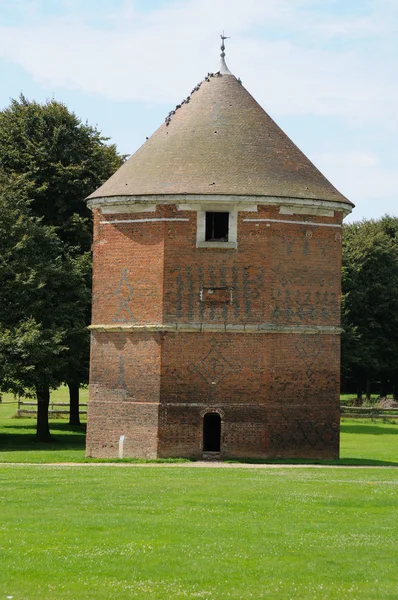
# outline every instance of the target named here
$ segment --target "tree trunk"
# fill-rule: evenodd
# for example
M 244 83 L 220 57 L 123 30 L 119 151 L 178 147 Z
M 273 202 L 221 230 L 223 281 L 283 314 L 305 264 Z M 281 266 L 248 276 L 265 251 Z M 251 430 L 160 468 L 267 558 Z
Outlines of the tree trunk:
M 366 399 L 369 403 L 371 399 L 371 383 L 372 383 L 370 379 L 368 378 L 367 377 L 366 384 Z
M 37 403 L 37 420 L 36 437 L 37 441 L 42 442 L 48 442 L 52 441 L 52 439 L 49 428 L 48 413 L 49 409 L 50 393 L 49 387 L 44 387 L 40 389 L 36 389 Z
M 80 425 L 79 408 L 79 384 L 68 382 L 67 384 L 69 388 L 70 407 L 69 420 L 69 425 Z
M 355 406 L 362 406 L 363 402 L 362 393 L 362 386 L 360 383 L 357 388 L 357 394 L 355 402 Z

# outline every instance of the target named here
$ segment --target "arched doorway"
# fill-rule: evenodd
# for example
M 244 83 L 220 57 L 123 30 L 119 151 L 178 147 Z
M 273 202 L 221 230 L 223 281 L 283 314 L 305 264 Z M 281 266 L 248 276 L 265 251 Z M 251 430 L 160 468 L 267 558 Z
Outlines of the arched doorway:
M 220 452 L 221 438 L 221 416 L 217 413 L 208 413 L 204 415 L 203 422 L 203 452 Z

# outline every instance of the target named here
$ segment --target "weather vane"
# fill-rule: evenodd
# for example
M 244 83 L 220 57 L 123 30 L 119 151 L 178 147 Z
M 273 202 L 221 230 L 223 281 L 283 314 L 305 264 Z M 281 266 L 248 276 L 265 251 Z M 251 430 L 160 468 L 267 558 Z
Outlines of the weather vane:
M 230 38 L 230 36 L 225 36 L 223 30 L 223 33 L 220 37 L 222 41 L 221 50 L 221 57 L 224 58 L 225 56 L 225 40 Z

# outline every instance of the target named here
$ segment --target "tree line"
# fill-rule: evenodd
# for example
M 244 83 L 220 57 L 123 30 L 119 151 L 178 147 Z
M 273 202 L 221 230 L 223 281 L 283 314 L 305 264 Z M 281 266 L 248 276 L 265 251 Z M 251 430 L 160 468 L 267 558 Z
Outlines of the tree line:
M 342 384 L 344 391 L 354 392 L 360 405 L 364 394 L 369 400 L 372 393 L 376 393 L 382 397 L 392 393 L 395 399 L 398 395 L 398 217 L 385 216 L 377 220 L 366 220 L 343 226 L 342 278 L 342 326 L 344 330 L 342 337 Z
M 21 96 L 0 113 L 0 391 L 38 398 L 37 438 L 42 442 L 51 439 L 48 422 L 49 392 L 64 382 L 70 389 L 70 424 L 79 424 L 79 387 L 88 383 L 89 353 L 88 326 L 91 314 L 91 260 L 92 220 L 84 199 L 112 175 L 125 159 L 100 131 L 81 121 L 61 103 L 53 100 L 40 104 Z M 379 220 L 367 220 L 344 226 L 342 276 L 342 380 L 345 391 L 355 391 L 359 399 L 377 389 L 381 396 L 391 392 L 398 396 L 398 218 L 386 216 Z

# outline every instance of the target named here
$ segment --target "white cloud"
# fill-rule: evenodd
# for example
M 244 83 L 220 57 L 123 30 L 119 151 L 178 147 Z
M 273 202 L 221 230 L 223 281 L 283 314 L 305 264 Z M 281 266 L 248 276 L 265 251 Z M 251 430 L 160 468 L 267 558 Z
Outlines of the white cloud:
M 232 70 L 243 78 L 249 90 L 271 114 L 307 114 L 330 115 L 349 120 L 359 126 L 367 120 L 378 122 L 391 118 L 394 127 L 398 94 L 398 77 L 391 77 L 390 66 L 382 64 L 356 51 L 325 49 L 319 43 L 312 47 L 300 41 L 268 41 L 257 34 L 259 26 L 283 27 L 287 37 L 311 29 L 318 38 L 328 29 L 330 35 L 340 35 L 345 31 L 372 29 L 372 16 L 344 19 L 320 17 L 310 0 L 244 0 L 191 0 L 166 4 L 163 8 L 144 14 L 138 13 L 133 2 L 125 2 L 124 7 L 112 13 L 104 11 L 101 17 L 105 22 L 93 24 L 88 17 L 72 11 L 73 17 L 46 18 L 24 27 L 0 27 L 0 56 L 23 67 L 37 80 L 50 88 L 63 87 L 95 94 L 114 100 L 146 101 L 162 103 L 178 102 L 206 72 L 217 68 L 218 36 L 223 26 L 234 39 L 228 43 L 228 62 Z M 380 33 L 382 26 L 389 27 L 388 18 L 382 22 L 377 14 L 376 31 Z
M 15 0 L 7 4 L 26 16 L 19 26 L 0 26 L 0 57 L 25 69 L 34 79 L 52 92 L 57 88 L 73 89 L 115 101 L 140 101 L 170 105 L 181 100 L 207 71 L 218 69 L 219 35 L 223 28 L 233 38 L 227 42 L 227 61 L 229 66 L 263 107 L 276 118 L 286 115 L 333 117 L 336 127 L 343 123 L 369 141 L 363 151 L 353 132 L 342 154 L 334 150 L 321 153 L 323 135 L 328 135 L 327 126 L 319 135 L 318 149 L 306 149 L 333 184 L 358 205 L 353 214 L 354 219 L 398 211 L 395 207 L 398 185 L 398 174 L 384 165 L 371 149 L 371 135 L 380 149 L 382 136 L 385 142 L 384 154 L 397 155 L 390 141 L 395 142 L 398 125 L 398 71 L 396 30 L 398 21 L 398 2 L 394 0 L 369 0 L 362 5 L 369 10 L 339 16 L 331 0 L 191 0 L 165 1 L 160 8 L 142 13 L 134 0 L 86 0 L 62 0 L 57 5 L 61 16 L 46 16 L 43 0 Z

